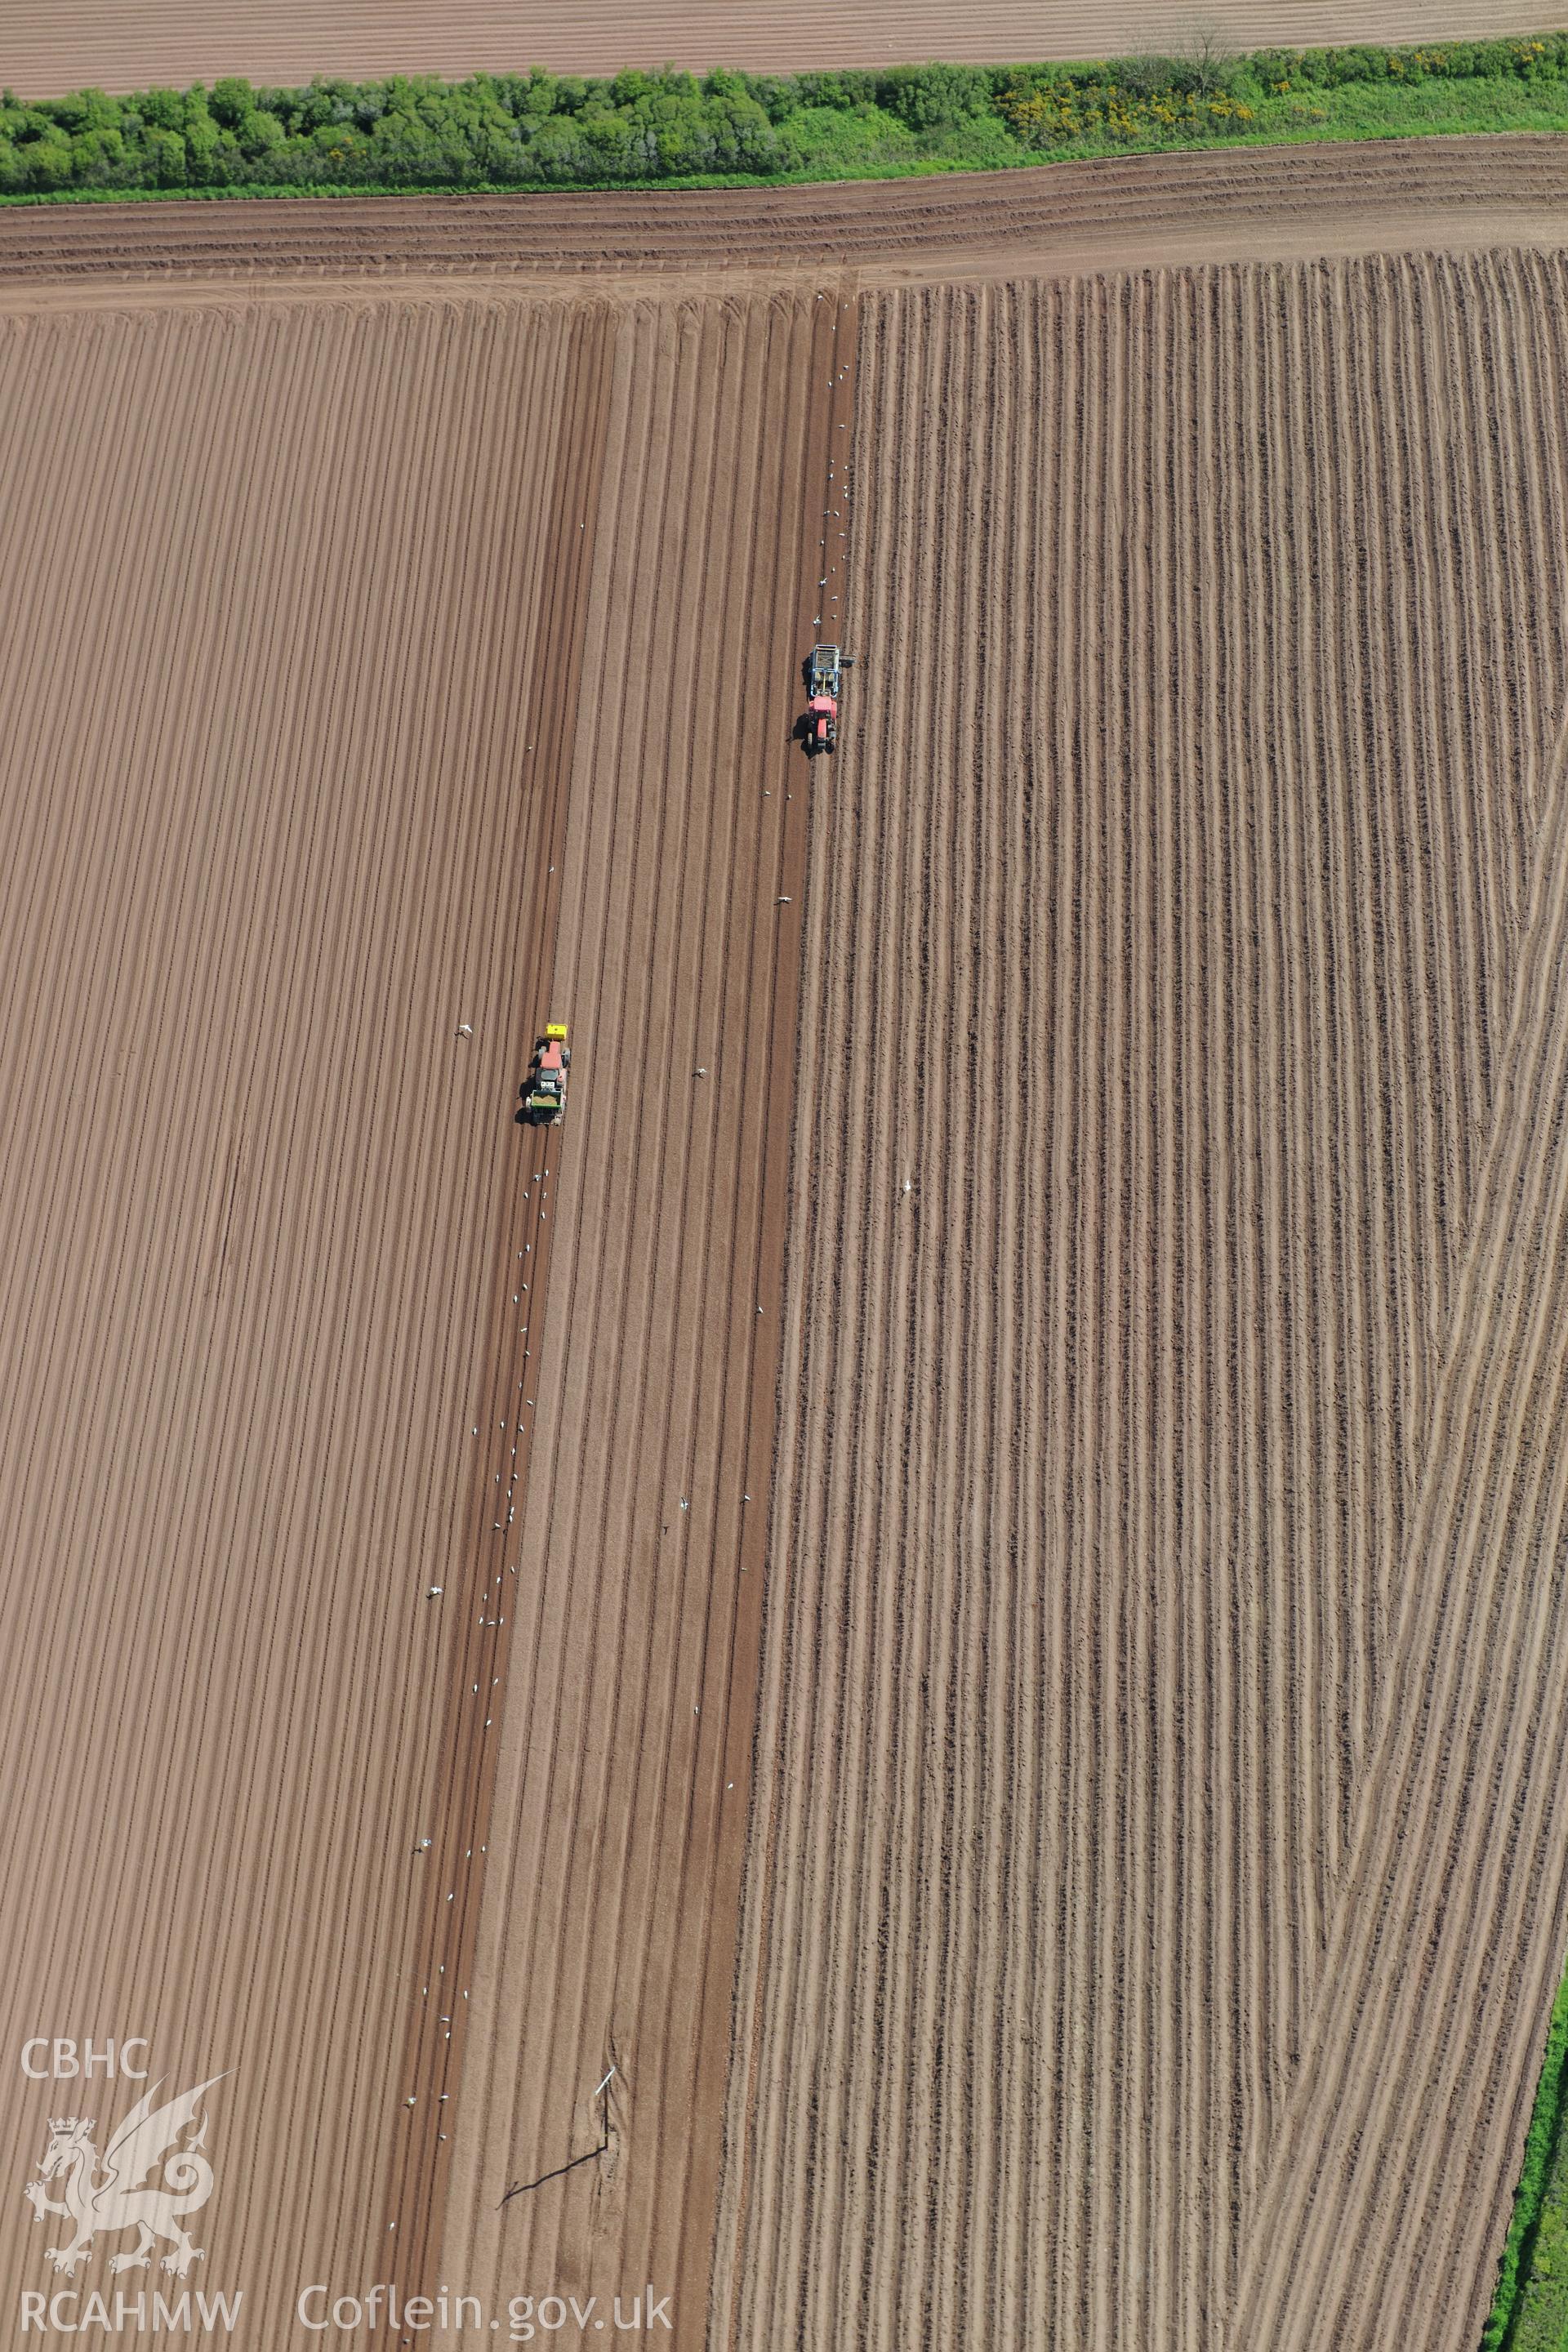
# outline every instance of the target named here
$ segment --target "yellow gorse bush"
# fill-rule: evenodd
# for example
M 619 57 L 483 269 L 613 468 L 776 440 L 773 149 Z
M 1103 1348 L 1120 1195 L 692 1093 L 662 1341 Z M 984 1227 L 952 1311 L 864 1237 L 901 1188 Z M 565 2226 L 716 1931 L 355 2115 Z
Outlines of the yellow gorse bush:
M 1064 82 L 1015 88 L 1000 96 L 996 107 L 1023 142 L 1041 148 L 1098 134 L 1128 141 L 1170 131 L 1192 132 L 1252 123 L 1256 110 L 1242 100 L 1222 95 L 1202 98 L 1194 93 L 1161 92 L 1146 98 L 1135 98 L 1112 83 L 1080 89 Z

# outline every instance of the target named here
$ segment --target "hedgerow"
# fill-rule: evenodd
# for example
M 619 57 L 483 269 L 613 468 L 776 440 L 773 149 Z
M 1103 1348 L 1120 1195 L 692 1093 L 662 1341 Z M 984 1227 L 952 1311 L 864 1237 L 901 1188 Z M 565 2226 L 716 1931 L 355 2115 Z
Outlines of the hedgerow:
M 1201 41 L 1179 57 L 1015 67 L 935 64 L 768 76 L 630 69 L 601 80 L 534 70 L 477 74 L 455 85 L 416 75 L 364 83 L 321 78 L 298 89 L 258 88 L 234 77 L 183 90 L 158 87 L 118 97 L 93 89 L 33 102 L 0 93 L 0 196 L 372 188 L 504 188 L 813 177 L 825 168 L 910 170 L 1015 162 L 1113 148 L 1301 135 L 1359 89 L 1378 99 L 1373 130 L 1438 127 L 1430 104 L 1416 110 L 1398 94 L 1487 84 L 1487 99 L 1456 100 L 1460 123 L 1540 119 L 1525 100 L 1568 105 L 1568 32 L 1533 37 L 1386 47 L 1270 49 L 1239 58 Z M 1365 136 L 1365 108 L 1359 99 L 1352 129 Z M 1499 114 L 1497 92 L 1520 92 Z
M 0 191 L 281 185 L 405 184 L 418 186 L 660 180 L 697 173 L 771 174 L 783 156 L 774 121 L 741 76 L 631 72 L 598 83 L 543 73 L 478 75 L 454 86 L 426 77 L 397 77 L 367 85 L 320 79 L 302 90 L 258 89 L 233 77 L 181 92 L 159 88 L 116 99 L 94 90 L 31 104 L 0 97 Z

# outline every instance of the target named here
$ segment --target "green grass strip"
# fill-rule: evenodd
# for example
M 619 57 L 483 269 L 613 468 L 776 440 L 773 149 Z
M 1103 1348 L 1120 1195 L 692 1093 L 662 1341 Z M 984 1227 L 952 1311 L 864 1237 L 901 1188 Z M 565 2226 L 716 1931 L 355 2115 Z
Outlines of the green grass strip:
M 1524 2159 L 1491 2311 L 1481 2342 L 1481 2352 L 1563 2352 L 1568 2344 L 1568 2137 L 1563 2129 L 1568 2096 L 1568 1978 L 1566 1974 L 1553 2005 L 1544 2060 L 1525 2147 Z
M 705 187 L 905 177 L 1152 152 L 1436 135 L 1568 131 L 1568 31 L 1505 39 L 1233 53 L 1212 37 L 1194 37 L 1173 54 L 1028 65 L 929 65 L 776 75 L 629 70 L 600 80 L 532 70 L 476 74 L 458 83 L 410 75 L 362 83 L 320 78 L 302 89 L 256 88 L 244 79 L 114 95 L 90 89 L 31 101 L 0 91 L 0 202 Z

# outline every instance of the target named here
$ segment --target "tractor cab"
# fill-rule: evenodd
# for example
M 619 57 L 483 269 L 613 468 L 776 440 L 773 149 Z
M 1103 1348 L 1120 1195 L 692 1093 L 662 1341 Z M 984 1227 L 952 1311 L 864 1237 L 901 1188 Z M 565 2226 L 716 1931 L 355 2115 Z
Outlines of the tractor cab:
M 564 1111 L 570 1056 L 566 1024 L 550 1024 L 536 1044 L 529 1077 L 521 1090 L 524 1099 L 524 1114 L 531 1123 L 550 1124 L 559 1120 Z
M 806 747 L 809 753 L 834 750 L 837 740 L 838 700 L 842 688 L 844 669 L 854 666 L 854 657 L 842 655 L 837 645 L 818 645 L 813 649 L 805 665 L 808 701 Z

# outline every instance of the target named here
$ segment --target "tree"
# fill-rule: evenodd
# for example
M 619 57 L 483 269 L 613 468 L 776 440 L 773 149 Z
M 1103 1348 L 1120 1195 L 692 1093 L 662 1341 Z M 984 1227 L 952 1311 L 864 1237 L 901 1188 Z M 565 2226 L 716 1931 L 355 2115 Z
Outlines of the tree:
M 234 130 L 257 109 L 258 96 L 247 79 L 227 76 L 214 82 L 208 101 L 208 109 L 216 122 Z
M 1176 62 L 1182 73 L 1182 85 L 1197 96 L 1211 96 L 1234 87 L 1239 61 L 1238 52 L 1219 26 L 1211 20 L 1196 20 L 1176 46 Z

